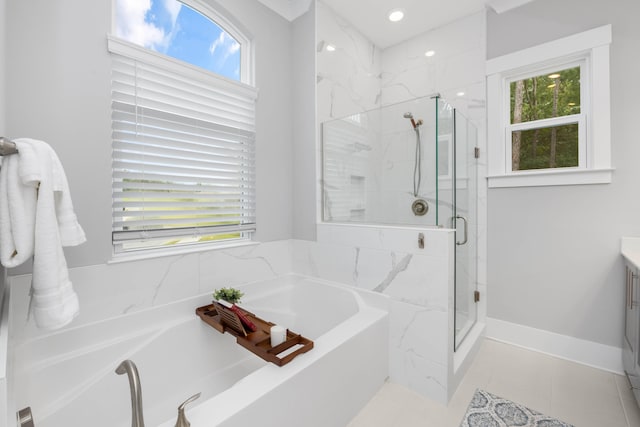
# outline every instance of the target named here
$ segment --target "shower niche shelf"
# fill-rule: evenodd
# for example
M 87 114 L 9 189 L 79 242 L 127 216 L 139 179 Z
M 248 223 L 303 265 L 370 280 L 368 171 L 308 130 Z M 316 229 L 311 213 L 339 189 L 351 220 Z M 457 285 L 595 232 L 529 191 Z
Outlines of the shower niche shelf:
M 263 320 L 252 313 L 238 307 L 244 316 L 257 327 L 255 332 L 247 331 L 238 315 L 230 309 L 220 304 L 214 303 L 196 308 L 196 314 L 206 323 L 221 333 L 228 333 L 236 337 L 236 342 L 266 361 L 282 366 L 290 362 L 297 356 L 307 352 L 313 348 L 313 341 L 287 329 L 285 341 L 275 347 L 271 346 L 270 328 L 276 324 Z

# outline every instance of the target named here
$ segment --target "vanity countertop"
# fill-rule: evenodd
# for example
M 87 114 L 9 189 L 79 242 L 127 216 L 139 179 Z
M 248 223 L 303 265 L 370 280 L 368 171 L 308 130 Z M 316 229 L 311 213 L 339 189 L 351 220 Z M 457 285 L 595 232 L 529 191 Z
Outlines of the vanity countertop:
M 621 240 L 621 253 L 626 259 L 628 261 L 635 265 L 638 268 L 640 268 L 640 237 L 623 237 Z

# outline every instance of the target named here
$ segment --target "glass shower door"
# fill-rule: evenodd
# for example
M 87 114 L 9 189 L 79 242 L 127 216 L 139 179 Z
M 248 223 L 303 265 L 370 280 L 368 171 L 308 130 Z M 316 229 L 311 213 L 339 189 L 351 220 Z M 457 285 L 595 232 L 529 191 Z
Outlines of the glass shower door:
M 455 349 L 457 349 L 477 321 L 477 191 L 478 187 L 476 149 L 478 136 L 476 127 L 457 110 L 453 109 L 454 149 L 454 214 L 452 220 L 453 227 L 456 231 L 455 270 Z
M 436 136 L 436 149 L 437 153 L 436 170 L 437 175 L 438 225 L 455 229 L 455 256 L 454 303 L 455 349 L 457 349 L 477 321 L 477 306 L 476 301 L 477 279 L 477 161 L 475 157 L 475 149 L 477 145 L 477 130 L 472 123 L 449 104 L 437 97 L 436 120 L 437 125 Z

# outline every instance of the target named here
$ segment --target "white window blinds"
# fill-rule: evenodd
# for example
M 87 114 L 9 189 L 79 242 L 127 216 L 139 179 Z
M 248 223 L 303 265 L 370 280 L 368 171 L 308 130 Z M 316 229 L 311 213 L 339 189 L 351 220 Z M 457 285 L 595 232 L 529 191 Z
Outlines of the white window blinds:
M 113 241 L 116 252 L 139 249 L 249 238 L 255 227 L 255 163 L 254 158 L 256 89 L 252 87 L 228 80 L 116 39 L 110 38 L 109 47 L 112 54 L 113 225 Z

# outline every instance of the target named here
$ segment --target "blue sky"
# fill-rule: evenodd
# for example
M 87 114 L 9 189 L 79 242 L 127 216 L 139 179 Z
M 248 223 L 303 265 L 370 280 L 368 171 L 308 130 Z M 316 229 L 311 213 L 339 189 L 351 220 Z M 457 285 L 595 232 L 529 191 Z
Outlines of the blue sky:
M 150 49 L 193 64 L 235 80 L 240 79 L 240 46 L 231 36 L 207 18 L 176 0 L 117 0 L 116 33 L 119 37 Z

